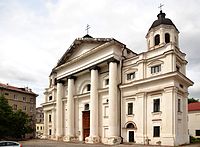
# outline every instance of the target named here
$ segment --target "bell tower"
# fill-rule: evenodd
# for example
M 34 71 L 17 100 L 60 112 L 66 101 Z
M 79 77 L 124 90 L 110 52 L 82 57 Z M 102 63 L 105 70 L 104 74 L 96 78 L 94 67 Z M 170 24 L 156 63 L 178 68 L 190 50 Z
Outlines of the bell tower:
M 169 18 L 165 18 L 166 14 L 161 11 L 163 10 L 160 10 L 160 12 L 157 16 L 158 19 L 154 21 L 147 33 L 146 37 L 148 50 L 152 50 L 157 49 L 164 46 L 169 43 L 170 43 L 174 44 L 178 49 L 179 47 L 179 35 L 178 37 L 179 32 L 175 25 L 173 23 Z

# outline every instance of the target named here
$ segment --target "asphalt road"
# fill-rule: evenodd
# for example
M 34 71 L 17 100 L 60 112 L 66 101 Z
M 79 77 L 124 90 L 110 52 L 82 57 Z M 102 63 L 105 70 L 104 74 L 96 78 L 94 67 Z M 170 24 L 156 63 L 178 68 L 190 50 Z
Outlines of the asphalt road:
M 80 143 L 68 143 L 61 141 L 46 140 L 34 139 L 33 140 L 23 141 L 19 142 L 24 146 L 22 147 L 83 147 L 81 146 L 86 147 L 108 147 L 111 145 L 97 144 L 87 144 L 79 142 Z M 122 144 L 118 145 L 115 146 L 119 147 L 154 147 L 151 145 L 152 146 L 142 145 L 133 144 L 129 145 L 125 144 Z M 193 144 L 191 145 L 186 145 L 183 147 L 200 147 L 200 144 Z M 156 147 L 158 147 L 157 145 Z

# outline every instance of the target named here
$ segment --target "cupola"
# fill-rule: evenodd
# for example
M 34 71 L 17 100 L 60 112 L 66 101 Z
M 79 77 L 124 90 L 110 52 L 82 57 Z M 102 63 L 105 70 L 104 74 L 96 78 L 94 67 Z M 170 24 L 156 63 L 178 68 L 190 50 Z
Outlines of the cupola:
M 171 43 L 178 47 L 178 36 L 179 32 L 175 25 L 174 24 L 169 18 L 165 18 L 166 14 L 162 12 L 162 9 L 158 15 L 157 14 L 158 19 L 154 21 L 150 28 L 149 28 L 148 32 L 146 36 L 147 42 L 148 50 L 151 50 L 159 48 L 164 46 L 169 43 Z

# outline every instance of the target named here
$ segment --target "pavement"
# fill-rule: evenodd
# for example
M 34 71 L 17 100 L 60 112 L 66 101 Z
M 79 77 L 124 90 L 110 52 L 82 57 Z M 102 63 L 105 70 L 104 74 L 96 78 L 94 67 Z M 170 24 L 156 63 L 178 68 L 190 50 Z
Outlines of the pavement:
M 46 140 L 36 139 L 31 139 L 33 140 L 24 141 L 20 141 L 20 143 L 21 143 L 23 147 L 83 147 L 81 146 L 86 147 L 108 147 L 113 145 L 96 144 L 86 144 L 83 142 L 69 143 L 61 141 Z M 116 145 L 114 146 L 121 147 L 157 147 L 159 146 L 151 145 L 147 145 L 131 144 L 119 144 L 121 145 Z M 191 144 L 189 145 L 185 145 L 182 147 L 200 147 L 200 144 Z

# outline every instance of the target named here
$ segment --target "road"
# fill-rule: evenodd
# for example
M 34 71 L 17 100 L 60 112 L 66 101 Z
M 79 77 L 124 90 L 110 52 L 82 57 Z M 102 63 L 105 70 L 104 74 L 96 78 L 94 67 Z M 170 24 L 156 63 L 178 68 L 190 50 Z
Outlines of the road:
M 33 140 L 23 141 L 19 142 L 24 146 L 22 147 L 82 147 L 80 146 L 87 147 L 107 147 L 111 145 L 97 144 L 87 144 L 79 142 L 80 143 L 68 143 L 61 141 L 46 140 L 34 139 Z M 131 145 L 122 144 L 118 145 L 115 146 L 119 147 L 148 147 L 147 145 L 139 145 L 133 144 Z M 193 144 L 191 145 L 186 145 L 183 147 L 200 147 L 200 144 Z M 150 146 L 149 147 L 153 147 L 152 145 Z M 156 147 L 158 147 L 157 145 Z

